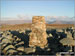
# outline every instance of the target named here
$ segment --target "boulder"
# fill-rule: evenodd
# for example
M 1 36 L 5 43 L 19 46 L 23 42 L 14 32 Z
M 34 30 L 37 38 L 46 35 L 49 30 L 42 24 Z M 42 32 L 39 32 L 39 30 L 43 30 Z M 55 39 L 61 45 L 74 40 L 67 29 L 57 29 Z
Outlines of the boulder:
M 53 37 L 53 36 L 50 32 L 49 37 Z
M 23 47 L 18 47 L 17 50 L 20 51 L 24 51 L 24 47 L 22 46 Z
M 2 51 L 5 55 L 6 54 L 8 49 L 14 49 L 16 48 L 12 45 L 9 45 L 5 47 Z
M 25 48 L 25 51 L 24 51 L 26 54 L 33 53 L 37 50 L 34 48 Z

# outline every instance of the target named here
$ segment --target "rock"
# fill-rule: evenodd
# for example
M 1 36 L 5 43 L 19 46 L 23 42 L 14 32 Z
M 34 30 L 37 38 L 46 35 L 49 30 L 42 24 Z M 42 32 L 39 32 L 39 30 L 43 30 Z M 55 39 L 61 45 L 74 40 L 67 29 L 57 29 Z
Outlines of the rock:
M 63 56 L 72 56 L 70 54 L 66 54 Z
M 0 31 L 0 34 L 3 34 L 3 31 Z
M 42 48 L 47 44 L 47 40 L 46 27 L 45 20 L 44 16 L 34 16 L 32 20 L 32 27 L 31 28 L 32 32 L 30 33 L 29 46 L 40 46 Z
M 9 45 L 5 47 L 2 51 L 5 55 L 7 51 L 7 50 L 13 48 L 11 49 L 15 49 L 16 48 L 12 45 Z
M 19 29 L 16 29 L 16 31 L 19 31 Z
M 72 35 L 69 31 L 67 34 L 67 37 L 73 39 Z
M 7 37 L 5 36 L 10 35 L 12 34 L 8 31 L 4 31 L 6 32 L 3 32 L 2 37 Z
M 67 34 L 67 32 L 68 31 L 64 30 L 64 33 Z
M 37 50 L 34 48 L 25 48 L 25 52 L 26 54 L 33 53 Z
M 5 48 L 4 47 L 5 45 L 6 47 L 7 43 L 1 43 L 1 49 Z
M 24 47 L 18 47 L 17 50 L 20 51 L 24 51 Z
M 21 41 L 21 39 L 19 38 L 17 38 L 16 41 Z
M 9 35 L 7 35 L 6 38 L 12 41 L 13 41 L 12 35 L 13 36 L 12 34 Z
M 74 46 L 75 46 L 75 40 L 74 40 L 71 38 L 67 38 L 69 37 L 65 38 L 64 37 L 61 41 L 60 39 L 60 43 L 64 44 L 62 45 Z
M 53 37 L 53 36 L 50 32 L 49 37 Z
M 50 51 L 52 49 L 48 48 L 47 51 Z
M 63 56 L 59 53 L 56 53 L 56 56 Z
M 19 37 L 17 41 L 17 38 L 14 42 L 14 45 L 18 51 L 24 51 L 24 42 L 20 40 L 19 41 Z
M 7 35 L 7 33 L 3 33 L 2 37 L 6 37 Z
M 18 53 L 16 52 L 18 51 L 11 49 L 7 51 L 6 54 L 13 55 L 14 53 Z
M 20 33 L 24 33 L 25 35 L 25 30 L 21 30 L 21 31 L 18 32 Z
M 12 43 L 12 41 L 11 41 L 6 38 L 4 38 L 1 43 Z
M 63 30 L 61 29 L 56 29 L 57 32 L 63 32 Z
M 22 42 L 21 40 L 20 42 L 15 44 L 15 46 L 24 44 L 23 40 Z
M 18 36 L 13 36 L 14 41 L 16 41 L 17 37 Z
M 18 38 L 16 37 L 18 36 L 13 36 L 14 39 Z

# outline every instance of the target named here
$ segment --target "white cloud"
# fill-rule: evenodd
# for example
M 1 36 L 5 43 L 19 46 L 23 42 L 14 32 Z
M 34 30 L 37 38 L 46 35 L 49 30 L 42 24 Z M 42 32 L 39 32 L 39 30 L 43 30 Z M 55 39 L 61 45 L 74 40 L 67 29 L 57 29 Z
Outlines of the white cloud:
M 75 20 L 74 17 L 70 18 L 72 17 L 64 16 L 47 16 L 46 19 L 48 21 L 59 20 L 67 21 L 71 21 Z
M 69 21 L 74 21 L 75 19 L 75 17 L 69 18 L 71 17 L 65 16 L 45 16 L 45 20 L 48 21 L 54 21 L 58 20 Z M 20 15 L 20 14 L 15 17 L 4 17 L 0 19 L 2 20 L 32 20 L 32 15 L 24 15 L 22 14 Z

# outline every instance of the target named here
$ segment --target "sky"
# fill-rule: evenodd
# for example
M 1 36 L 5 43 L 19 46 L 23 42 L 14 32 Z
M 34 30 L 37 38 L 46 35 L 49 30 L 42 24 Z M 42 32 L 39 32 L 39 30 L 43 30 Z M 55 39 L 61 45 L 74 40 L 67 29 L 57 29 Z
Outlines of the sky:
M 22 0 L 18 1 L 20 0 L 15 0 L 11 1 L 7 0 L 1 0 L 1 18 L 18 18 L 23 17 L 27 16 L 25 17 L 30 16 L 30 17 L 33 16 L 61 16 L 74 17 L 74 0 L 66 0 L 68 1 L 62 0 L 63 1 L 59 0 L 55 1 L 56 0 L 51 1 L 53 0 L 47 1 L 42 0 L 40 1 L 33 1 L 35 0 L 30 1 L 30 0 L 29 1 L 25 0 L 27 1 Z

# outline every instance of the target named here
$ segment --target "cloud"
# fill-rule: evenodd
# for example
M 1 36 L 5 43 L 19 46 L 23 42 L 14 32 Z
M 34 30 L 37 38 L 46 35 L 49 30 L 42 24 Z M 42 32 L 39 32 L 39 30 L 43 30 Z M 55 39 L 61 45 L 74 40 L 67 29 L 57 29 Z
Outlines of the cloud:
M 16 17 L 1 17 L 1 20 L 32 20 L 32 16 L 30 15 L 19 15 L 21 14 L 17 15 Z
M 31 20 L 32 18 L 32 16 L 30 15 L 17 15 L 18 19 L 25 20 Z
M 48 21 L 60 21 L 58 20 L 63 21 L 74 21 L 75 19 L 75 17 L 62 16 L 45 16 L 45 20 Z M 32 20 L 32 15 L 21 15 L 23 14 L 19 15 L 21 14 L 17 15 L 16 17 L 2 17 L 1 20 Z
M 56 20 L 65 21 L 71 21 L 75 20 L 74 17 L 62 16 L 46 16 L 46 21 L 58 21 Z

